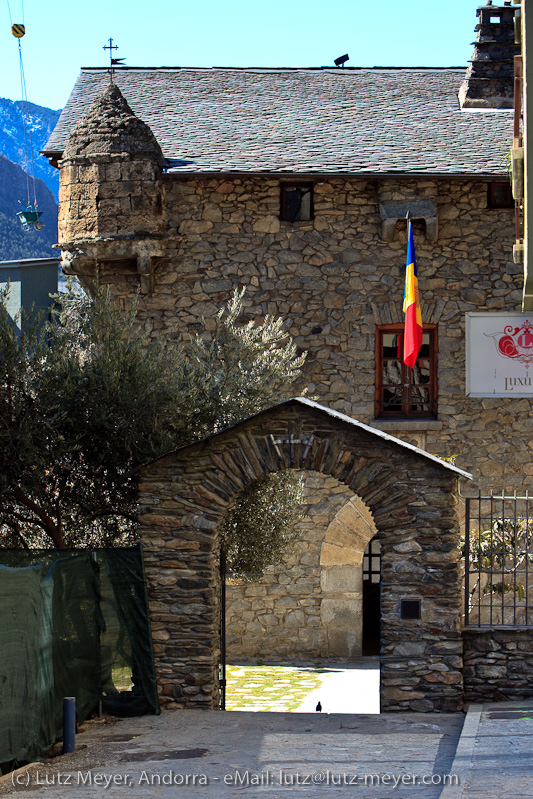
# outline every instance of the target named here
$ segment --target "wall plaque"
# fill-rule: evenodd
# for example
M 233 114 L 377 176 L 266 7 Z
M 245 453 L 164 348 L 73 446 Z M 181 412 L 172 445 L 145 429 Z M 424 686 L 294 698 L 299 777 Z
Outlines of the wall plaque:
M 533 313 L 490 313 L 477 312 L 466 314 L 466 395 L 473 397 L 533 397 Z

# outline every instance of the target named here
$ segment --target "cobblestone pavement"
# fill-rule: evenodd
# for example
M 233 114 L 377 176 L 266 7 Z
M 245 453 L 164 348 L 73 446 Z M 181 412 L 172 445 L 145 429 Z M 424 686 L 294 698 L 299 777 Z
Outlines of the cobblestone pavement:
M 328 660 L 287 665 L 283 664 L 231 665 L 227 667 L 227 689 L 226 710 L 301 712 L 314 712 L 319 701 L 324 713 L 358 713 L 379 714 L 379 658 L 365 658 L 349 664 Z
M 284 712 L 295 712 L 309 694 L 321 685 L 323 670 L 316 666 L 256 665 L 227 665 L 226 670 L 227 687 L 226 692 L 226 710 Z

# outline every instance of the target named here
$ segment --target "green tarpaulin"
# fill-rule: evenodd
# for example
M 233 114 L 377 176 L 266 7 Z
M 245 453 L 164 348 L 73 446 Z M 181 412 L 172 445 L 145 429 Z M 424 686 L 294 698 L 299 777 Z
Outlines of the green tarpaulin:
M 139 715 L 159 712 L 157 697 L 145 581 L 141 548 L 130 549 L 40 551 L 0 550 L 0 763 L 16 760 L 20 763 L 41 757 L 62 734 L 62 703 L 65 696 L 76 696 L 77 721 L 81 722 L 102 704 L 105 711 L 118 715 Z

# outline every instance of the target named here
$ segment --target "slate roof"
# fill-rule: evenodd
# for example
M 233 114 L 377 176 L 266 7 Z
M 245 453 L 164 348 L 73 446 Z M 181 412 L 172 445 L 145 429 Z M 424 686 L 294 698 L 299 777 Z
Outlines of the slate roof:
M 453 472 L 459 477 L 473 479 L 472 474 L 461 469 L 424 450 L 384 432 L 369 426 L 349 416 L 304 397 L 296 397 L 282 402 L 255 414 L 237 423 L 197 441 L 166 453 L 151 461 L 136 468 L 130 472 L 128 476 L 135 474 L 152 464 L 162 460 L 173 454 L 200 447 L 206 442 L 217 438 L 231 431 L 238 431 L 250 420 L 264 416 L 274 416 L 278 411 L 290 406 L 298 406 L 303 413 L 306 407 L 337 420 L 349 428 L 357 428 L 366 432 L 376 439 L 381 439 L 401 448 L 408 450 L 427 460 L 431 461 L 446 470 Z
M 426 69 L 418 68 L 225 69 L 161 68 L 117 68 L 114 79 L 136 115 L 151 127 L 173 173 L 351 174 L 356 175 L 415 174 L 434 176 L 500 176 L 504 173 L 503 162 L 512 140 L 512 111 L 461 111 L 456 96 L 466 71 L 461 68 Z M 83 68 L 44 152 L 56 157 L 64 151 L 70 131 L 110 81 L 106 69 Z
M 63 156 L 66 160 L 81 155 L 81 156 L 126 153 L 133 158 L 144 158 L 153 159 L 160 163 L 164 162 L 162 151 L 149 126 L 133 113 L 117 85 L 109 82 L 107 87 L 85 115 L 77 123 L 70 134 Z

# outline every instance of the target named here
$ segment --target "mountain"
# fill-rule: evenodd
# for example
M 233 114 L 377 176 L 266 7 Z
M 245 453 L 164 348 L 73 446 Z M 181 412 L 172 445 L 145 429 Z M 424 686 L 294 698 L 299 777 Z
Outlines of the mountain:
M 0 154 L 0 260 L 11 260 L 41 257 L 57 257 L 59 252 L 51 247 L 57 242 L 57 207 L 55 197 L 45 183 L 37 178 L 35 187 L 39 211 L 43 211 L 42 221 L 44 225 L 43 231 L 36 231 L 32 226 L 29 231 L 24 231 L 16 213 L 24 208 L 28 195 L 28 176 L 22 168 Z M 30 178 L 30 199 L 33 200 L 33 186 Z M 22 200 L 23 206 L 17 201 Z
M 29 258 L 58 256 L 58 251 L 51 248 L 57 241 L 57 201 L 59 177 L 58 170 L 50 166 L 47 160 L 38 153 L 45 145 L 58 120 L 60 112 L 31 103 L 23 106 L 23 102 L 0 98 L 0 260 L 12 260 Z M 31 159 L 32 153 L 35 178 L 35 192 L 39 211 L 43 212 L 42 221 L 45 229 L 37 232 L 32 226 L 25 232 L 16 215 L 29 201 L 33 202 L 34 194 Z M 26 147 L 29 153 L 26 159 Z M 24 116 L 23 107 L 27 110 Z
M 26 160 L 24 128 L 26 123 L 26 138 L 29 149 L 31 140 L 31 149 L 33 153 L 35 177 L 41 179 L 46 184 L 57 200 L 58 188 L 58 170 L 50 166 L 47 160 L 38 153 L 44 147 L 59 118 L 60 112 L 31 103 L 27 103 L 27 115 L 23 116 L 23 105 L 21 101 L 14 101 L 4 98 L 0 98 L 0 153 L 11 161 L 25 169 L 31 174 L 31 157 L 28 151 L 28 164 Z M 17 199 L 26 199 L 26 193 Z

